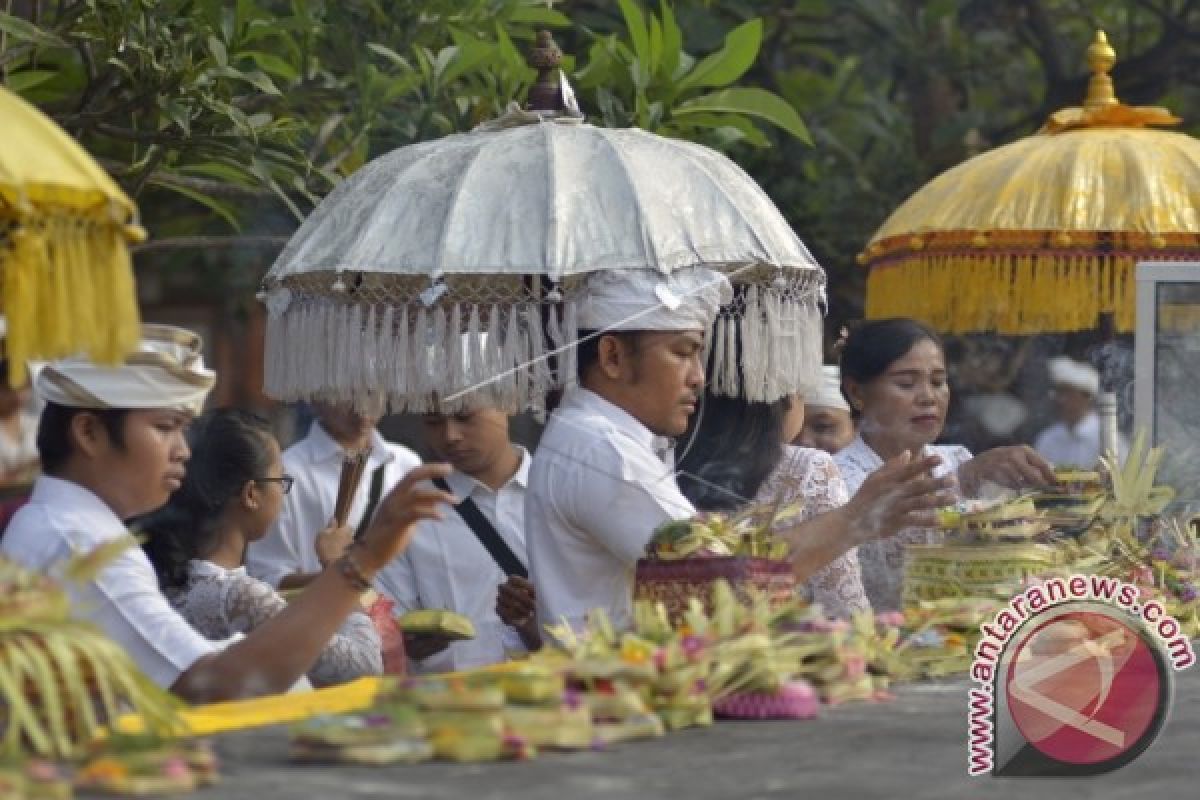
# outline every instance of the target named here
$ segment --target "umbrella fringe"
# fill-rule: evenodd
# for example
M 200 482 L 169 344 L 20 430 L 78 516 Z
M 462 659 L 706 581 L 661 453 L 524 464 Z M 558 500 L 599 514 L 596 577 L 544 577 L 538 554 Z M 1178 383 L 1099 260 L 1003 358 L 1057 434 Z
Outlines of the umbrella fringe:
M 365 306 L 336 298 L 308 298 L 268 310 L 265 388 L 269 395 L 282 401 L 317 400 L 351 406 L 364 411 L 377 410 L 383 400 L 393 412 L 424 413 L 437 410 L 457 410 L 481 402 L 507 409 L 544 409 L 546 394 L 566 381 L 572 382 L 576 367 L 573 343 L 577 337 L 577 311 L 567 303 L 559 314 L 550 313 L 550 352 L 542 323 L 543 305 L 536 303 L 481 306 L 474 302 L 431 307 L 378 303 Z
M 365 306 L 345 298 L 311 297 L 268 306 L 266 392 L 281 401 L 324 400 L 371 411 L 384 400 L 393 412 L 424 413 L 437 410 L 456 410 L 482 402 L 510 410 L 543 410 L 548 392 L 576 384 L 579 305 L 572 300 L 551 307 L 535 302 L 505 304 L 447 303 L 430 308 L 417 304 L 373 303 Z M 753 402 L 771 402 L 794 393 L 809 393 L 817 384 L 822 363 L 821 284 L 801 283 L 747 285 L 737 303 L 722 310 L 716 324 L 710 359 L 710 387 L 721 396 L 742 396 Z

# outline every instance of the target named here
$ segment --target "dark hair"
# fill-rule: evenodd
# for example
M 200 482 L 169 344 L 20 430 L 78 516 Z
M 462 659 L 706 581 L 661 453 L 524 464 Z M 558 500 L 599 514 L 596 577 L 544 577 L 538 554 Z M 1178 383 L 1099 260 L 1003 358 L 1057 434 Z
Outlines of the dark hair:
M 115 447 L 121 451 L 125 447 L 124 424 L 129 410 L 123 409 L 88 409 L 71 407 L 49 402 L 42 411 L 38 427 L 36 442 L 43 471 L 51 477 L 60 473 L 73 450 L 70 437 L 71 424 L 76 416 L 86 413 L 97 416 Z
M 782 429 L 785 415 L 790 408 L 790 401 L 787 397 L 772 403 L 749 402 L 743 399 L 715 395 L 707 391 L 701 405 L 691 420 L 689 431 L 681 438 L 677 480 L 682 492 L 697 509 L 703 511 L 729 511 L 742 507 L 755 497 L 762 485 L 778 465 L 783 455 Z
M 182 586 L 186 583 L 188 562 L 209 552 L 215 544 L 216 523 L 230 501 L 237 497 L 247 482 L 265 477 L 271 465 L 271 430 L 267 421 L 257 414 L 237 409 L 214 409 L 197 418 L 189 428 L 188 441 L 192 453 L 182 485 L 162 508 L 137 520 L 133 525 L 147 536 L 143 546 L 156 571 L 160 584 L 164 588 Z
M 891 365 L 910 351 L 914 345 L 925 340 L 932 341 L 940 350 L 944 350 L 943 344 L 937 333 L 923 323 L 907 318 L 892 318 L 863 322 L 853 328 L 846 339 L 840 355 L 840 368 L 843 379 L 850 379 L 860 383 L 866 383 L 884 374 Z

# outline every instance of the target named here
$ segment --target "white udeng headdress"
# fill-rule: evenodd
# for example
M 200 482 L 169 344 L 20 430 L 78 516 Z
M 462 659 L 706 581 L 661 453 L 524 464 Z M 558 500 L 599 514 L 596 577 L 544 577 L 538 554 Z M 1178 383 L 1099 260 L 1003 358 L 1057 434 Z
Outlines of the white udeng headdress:
M 1060 356 L 1049 360 L 1047 364 L 1052 383 L 1057 386 L 1067 386 L 1076 388 L 1094 396 L 1099 390 L 1099 375 L 1096 369 L 1085 363 L 1075 361 L 1066 356 Z
M 580 331 L 677 331 L 696 330 L 708 332 L 722 306 L 732 301 L 732 287 L 725 275 L 707 268 L 695 267 L 678 270 L 668 275 L 645 269 L 604 271 L 589 275 L 579 300 L 578 327 Z
M 820 385 L 812 394 L 805 398 L 805 403 L 809 405 L 838 409 L 850 412 L 850 407 L 841 389 L 841 381 L 840 368 L 836 365 L 824 365 L 822 369 L 822 380 Z
M 215 373 L 204 366 L 201 336 L 176 326 L 142 325 L 142 336 L 137 350 L 128 356 L 124 364 L 113 366 L 98 365 L 80 356 L 49 363 L 40 372 L 35 382 L 35 390 L 44 400 L 68 407 L 94 409 L 139 409 L 166 408 L 198 414 L 215 382 Z

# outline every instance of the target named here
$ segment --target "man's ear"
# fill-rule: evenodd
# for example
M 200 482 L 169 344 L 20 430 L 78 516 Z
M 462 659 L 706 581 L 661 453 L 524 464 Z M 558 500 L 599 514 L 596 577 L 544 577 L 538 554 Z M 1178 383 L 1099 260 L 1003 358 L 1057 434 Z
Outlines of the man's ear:
M 855 412 L 861 413 L 864 405 L 864 396 L 863 387 L 856 381 L 847 378 L 843 380 L 842 386 L 844 394 L 846 395 L 850 405 Z
M 607 378 L 611 380 L 620 380 L 624 371 L 628 358 L 627 347 L 620 337 L 610 334 L 603 334 L 599 339 L 597 349 L 597 365 Z
M 103 450 L 111 448 L 113 444 L 111 440 L 107 429 L 96 415 L 84 410 L 72 416 L 68 431 L 68 437 L 73 449 L 88 458 L 96 458 Z

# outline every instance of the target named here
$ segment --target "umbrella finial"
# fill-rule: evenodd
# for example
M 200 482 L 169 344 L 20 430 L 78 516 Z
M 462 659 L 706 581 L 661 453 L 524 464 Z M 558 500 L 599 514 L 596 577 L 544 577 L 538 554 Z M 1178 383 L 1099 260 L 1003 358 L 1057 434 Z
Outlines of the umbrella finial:
M 1109 74 L 1116 61 L 1116 52 L 1108 42 L 1105 32 L 1097 29 L 1093 43 L 1087 48 L 1087 63 L 1093 74 L 1089 81 L 1087 94 L 1084 104 L 1085 109 L 1091 110 L 1119 105 L 1115 94 L 1112 79 Z
M 526 61 L 529 66 L 538 71 L 537 79 L 528 92 L 527 108 L 532 111 L 563 111 L 566 107 L 557 70 L 563 55 L 553 38 L 549 30 L 539 30 L 534 45 Z

